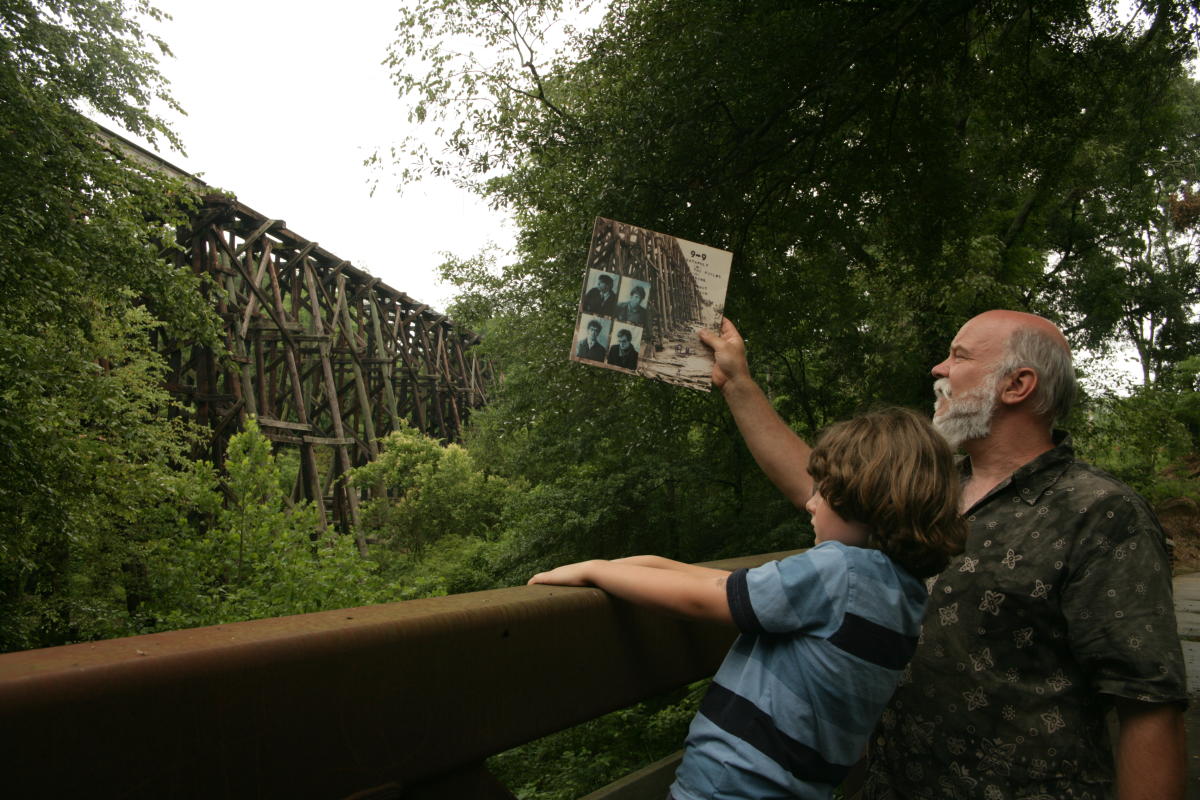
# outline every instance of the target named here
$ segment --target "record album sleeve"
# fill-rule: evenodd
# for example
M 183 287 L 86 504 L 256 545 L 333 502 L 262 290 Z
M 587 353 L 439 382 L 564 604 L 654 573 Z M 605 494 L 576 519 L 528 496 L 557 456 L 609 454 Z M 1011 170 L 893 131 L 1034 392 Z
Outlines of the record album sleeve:
M 573 361 L 710 392 L 713 353 L 698 338 L 699 329 L 720 330 L 733 253 L 615 220 L 598 217 L 594 224 L 580 296 L 570 354 Z

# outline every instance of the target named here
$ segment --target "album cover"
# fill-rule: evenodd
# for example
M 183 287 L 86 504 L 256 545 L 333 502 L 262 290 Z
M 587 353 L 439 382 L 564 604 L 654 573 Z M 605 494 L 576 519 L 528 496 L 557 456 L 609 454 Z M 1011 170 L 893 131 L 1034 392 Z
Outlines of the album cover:
M 597 217 L 593 230 L 570 355 L 571 360 L 706 391 L 711 390 L 712 352 L 702 344 L 697 333 L 702 326 L 719 332 L 733 253 L 614 220 Z

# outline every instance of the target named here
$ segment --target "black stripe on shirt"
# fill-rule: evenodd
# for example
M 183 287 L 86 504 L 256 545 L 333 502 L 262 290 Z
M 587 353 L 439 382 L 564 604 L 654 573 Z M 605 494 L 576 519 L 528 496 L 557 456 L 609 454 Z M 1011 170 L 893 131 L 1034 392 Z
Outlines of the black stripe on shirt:
M 893 670 L 901 670 L 908 662 L 914 653 L 917 643 L 917 637 L 907 636 L 852 613 L 847 613 L 839 630 L 832 635 L 828 641 L 843 651 L 876 665 Z
M 729 605 L 732 618 L 737 628 L 742 632 L 756 634 L 764 634 L 768 633 L 755 614 L 750 599 L 747 580 L 747 568 L 741 568 L 732 572 L 726 582 L 727 601 Z
M 819 752 L 779 731 L 770 716 L 745 698 L 714 682 L 710 686 L 700 707 L 700 713 L 726 732 L 746 742 L 801 780 L 837 785 L 844 779 L 850 767 L 831 763 L 825 760 Z

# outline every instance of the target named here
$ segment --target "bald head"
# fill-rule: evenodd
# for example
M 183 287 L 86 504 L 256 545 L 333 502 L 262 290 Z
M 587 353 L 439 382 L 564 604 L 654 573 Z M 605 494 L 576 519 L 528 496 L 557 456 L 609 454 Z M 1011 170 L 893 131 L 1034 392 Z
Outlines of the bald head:
M 991 310 L 978 315 L 964 324 L 956 338 L 967 336 L 977 341 L 988 341 L 995 352 L 997 374 L 1006 375 L 1025 367 L 1033 369 L 1038 378 L 1037 387 L 1030 399 L 1030 409 L 1051 423 L 1066 417 L 1074 401 L 1076 390 L 1075 376 L 1069 344 L 1060 329 L 1052 322 L 1035 314 L 1009 310 Z
M 1027 330 L 1042 336 L 1055 343 L 1070 356 L 1070 349 L 1067 339 L 1058 327 L 1046 318 L 1031 313 L 1009 310 L 997 309 L 984 312 L 971 319 L 963 326 L 963 330 L 972 325 L 985 326 L 1001 334 L 1000 341 L 1006 340 L 1014 331 Z

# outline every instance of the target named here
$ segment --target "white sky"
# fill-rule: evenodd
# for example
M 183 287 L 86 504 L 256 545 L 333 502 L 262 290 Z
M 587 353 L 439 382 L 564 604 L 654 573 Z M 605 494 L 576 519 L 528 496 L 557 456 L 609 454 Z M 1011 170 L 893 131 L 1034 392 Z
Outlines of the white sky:
M 510 249 L 514 233 L 506 216 L 446 181 L 424 181 L 398 193 L 389 169 L 374 172 L 362 162 L 377 149 L 385 150 L 412 131 L 383 61 L 396 24 L 399 1 L 347 0 L 334 4 L 307 0 L 155 0 L 154 4 L 174 18 L 156 30 L 175 54 L 159 64 L 186 116 L 162 114 L 182 140 L 188 156 L 159 148 L 161 157 L 216 187 L 234 192 L 240 201 L 267 217 L 284 220 L 292 231 L 435 309 L 444 310 L 454 291 L 436 277 L 442 251 L 469 257 L 491 242 Z M 381 179 L 373 198 L 369 192 L 372 177 Z M 111 120 L 99 120 L 124 134 Z

